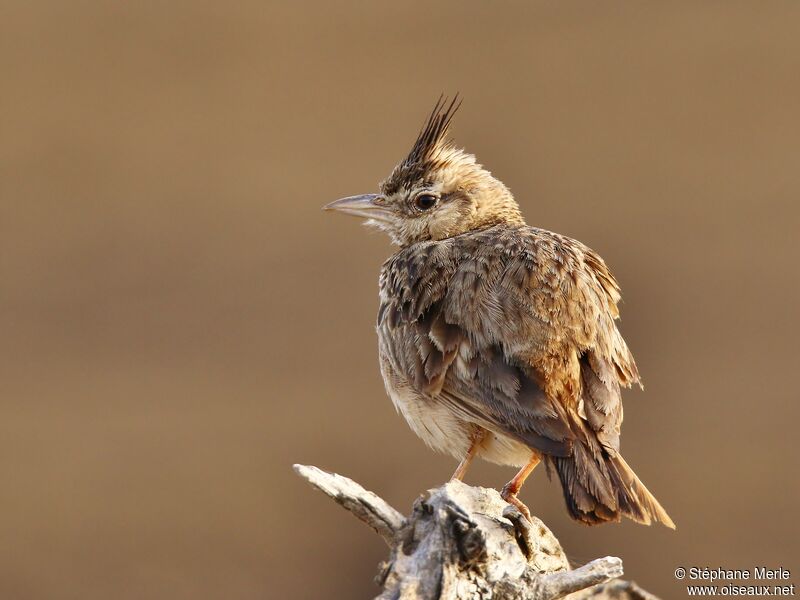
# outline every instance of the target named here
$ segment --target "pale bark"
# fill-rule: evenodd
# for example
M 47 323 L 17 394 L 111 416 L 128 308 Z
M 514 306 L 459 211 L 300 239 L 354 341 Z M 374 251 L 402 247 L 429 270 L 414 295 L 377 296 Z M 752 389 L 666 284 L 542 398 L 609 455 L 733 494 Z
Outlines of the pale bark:
M 295 465 L 295 471 L 312 485 L 329 496 L 381 535 L 391 549 L 389 559 L 382 563 L 377 580 L 382 589 L 376 600 L 551 600 L 562 598 L 573 600 L 659 600 L 632 582 L 616 579 L 623 574 L 622 561 L 614 557 L 599 558 L 572 570 L 559 542 L 546 526 L 536 517 L 530 522 L 514 507 L 503 501 L 496 490 L 469 486 L 459 481 L 452 481 L 418 498 L 410 515 L 405 517 L 382 499 L 348 478 L 309 466 Z

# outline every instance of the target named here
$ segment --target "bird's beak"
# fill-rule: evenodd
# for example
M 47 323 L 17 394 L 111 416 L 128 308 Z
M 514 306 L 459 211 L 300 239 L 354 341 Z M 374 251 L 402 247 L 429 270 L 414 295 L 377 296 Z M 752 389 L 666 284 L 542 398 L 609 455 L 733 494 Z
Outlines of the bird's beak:
M 331 211 L 335 211 L 350 215 L 377 221 L 389 221 L 391 216 L 391 210 L 378 201 L 385 199 L 382 195 L 376 194 L 365 194 L 355 196 L 347 197 L 330 203 L 324 206 L 322 210 Z

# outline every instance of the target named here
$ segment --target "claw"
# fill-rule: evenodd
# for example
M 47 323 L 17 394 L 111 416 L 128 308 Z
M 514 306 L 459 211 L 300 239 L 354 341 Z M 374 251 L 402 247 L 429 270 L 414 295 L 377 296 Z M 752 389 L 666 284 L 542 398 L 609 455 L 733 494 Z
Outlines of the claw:
M 500 494 L 502 499 L 514 506 L 524 515 L 529 522 L 532 522 L 532 518 L 531 513 L 527 506 L 520 500 L 518 498 L 516 493 L 512 492 L 508 485 L 505 485 Z
M 526 465 L 520 469 L 513 479 L 506 484 L 502 489 L 500 495 L 505 501 L 514 506 L 526 517 L 529 522 L 532 522 L 531 514 L 527 506 L 518 499 L 517 495 L 524 482 L 540 461 L 539 455 L 534 452 Z

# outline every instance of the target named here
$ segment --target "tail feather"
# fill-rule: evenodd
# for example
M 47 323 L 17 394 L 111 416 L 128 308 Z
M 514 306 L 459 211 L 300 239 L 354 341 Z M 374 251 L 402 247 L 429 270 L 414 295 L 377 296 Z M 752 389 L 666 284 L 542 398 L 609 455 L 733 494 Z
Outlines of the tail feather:
M 548 463 L 552 463 L 559 477 L 568 509 L 572 518 L 589 525 L 620 521 L 623 515 L 637 522 L 648 525 L 654 522 L 659 522 L 675 530 L 675 525 L 665 510 L 639 479 L 620 455 L 595 457 L 580 443 L 575 445 L 573 455 L 568 457 L 548 457 Z
M 623 514 L 641 523 L 648 524 L 652 521 L 659 522 L 672 529 L 676 528 L 674 523 L 660 503 L 641 481 L 626 462 L 618 453 L 614 458 L 609 459 L 614 468 L 608 470 L 617 480 L 618 497 L 620 504 L 620 509 Z

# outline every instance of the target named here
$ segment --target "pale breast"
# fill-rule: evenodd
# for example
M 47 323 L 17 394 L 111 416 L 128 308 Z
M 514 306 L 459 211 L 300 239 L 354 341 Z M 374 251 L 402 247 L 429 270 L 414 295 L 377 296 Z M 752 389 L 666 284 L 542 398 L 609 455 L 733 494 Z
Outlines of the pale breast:
M 433 450 L 450 455 L 460 460 L 466 455 L 476 430 L 488 424 L 462 418 L 453 411 L 451 407 L 433 397 L 429 397 L 418 393 L 394 372 L 386 356 L 381 355 L 381 369 L 386 389 L 396 409 L 406 420 L 412 430 Z M 499 431 L 488 429 L 477 455 L 483 459 L 496 464 L 521 467 L 529 462 L 532 450 L 526 445 Z
M 429 447 L 438 452 L 445 453 L 460 459 L 465 455 L 469 447 L 473 426 L 456 415 L 446 406 L 435 399 L 421 395 L 417 392 L 393 370 L 386 356 L 381 355 L 381 369 L 386 389 L 397 411 L 404 417 L 411 428 Z

